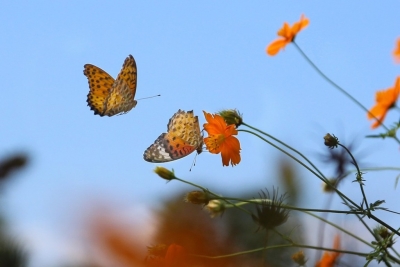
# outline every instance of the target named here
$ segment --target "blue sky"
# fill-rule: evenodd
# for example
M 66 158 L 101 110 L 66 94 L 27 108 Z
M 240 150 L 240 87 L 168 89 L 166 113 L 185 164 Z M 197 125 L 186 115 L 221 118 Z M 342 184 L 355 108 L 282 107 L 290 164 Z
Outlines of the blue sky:
M 265 46 L 276 38 L 276 33 L 285 20 L 292 24 L 304 13 L 310 20 L 310 24 L 295 40 L 312 60 L 331 78 L 369 108 L 374 104 L 375 91 L 392 87 L 399 72 L 400 65 L 394 65 L 391 53 L 400 34 L 399 1 L 372 2 L 350 1 L 260 1 L 245 2 L 235 1 L 164 1 L 9 1 L 2 4 L 1 16 L 0 69 L 3 76 L 0 125 L 0 157 L 21 151 L 26 152 L 32 157 L 30 164 L 7 189 L 2 196 L 4 211 L 15 233 L 33 242 L 32 232 L 41 233 L 60 245 L 59 251 L 48 243 L 35 247 L 31 266 L 48 266 L 66 257 L 61 245 L 69 242 L 64 230 L 81 207 L 94 198 L 102 197 L 143 210 L 155 206 L 168 195 L 190 187 L 176 183 L 167 184 L 152 173 L 155 165 L 142 160 L 143 151 L 165 130 L 169 119 L 178 109 L 194 110 L 203 125 L 202 110 L 213 112 L 226 108 L 236 108 L 243 114 L 246 122 L 270 133 L 308 155 L 329 175 L 332 170 L 318 161 L 317 153 L 324 152 L 323 137 L 328 131 L 345 140 L 358 139 L 364 162 L 370 166 L 398 166 L 399 146 L 391 140 L 365 139 L 365 135 L 380 132 L 371 130 L 364 112 L 323 80 L 304 60 L 293 46 L 289 45 L 284 52 L 274 57 L 265 55 Z M 273 148 L 248 135 L 240 134 L 243 161 L 236 167 L 222 167 L 220 156 L 204 153 L 197 157 L 196 167 L 189 173 L 194 155 L 166 164 L 182 178 L 231 195 L 242 190 L 277 185 L 276 166 L 282 156 Z M 124 60 L 130 53 L 135 57 L 138 70 L 137 99 L 161 93 L 161 97 L 142 101 L 128 114 L 111 118 L 95 116 L 86 104 L 88 89 L 87 79 L 83 74 L 83 64 L 90 63 L 98 66 L 116 78 Z M 388 208 L 397 209 L 398 191 L 393 187 L 397 173 L 387 172 L 380 175 L 368 173 L 366 189 L 372 200 L 385 198 Z M 321 182 L 298 166 L 303 187 L 312 192 L 304 206 L 321 209 L 326 195 L 320 194 Z M 361 201 L 358 187 L 349 181 L 343 185 L 343 191 L 355 197 L 356 203 Z M 388 125 L 398 119 L 398 114 L 391 112 L 387 118 Z M 382 215 L 390 223 L 398 222 L 397 217 Z M 53 256 L 48 256 L 49 248 L 54 250 Z

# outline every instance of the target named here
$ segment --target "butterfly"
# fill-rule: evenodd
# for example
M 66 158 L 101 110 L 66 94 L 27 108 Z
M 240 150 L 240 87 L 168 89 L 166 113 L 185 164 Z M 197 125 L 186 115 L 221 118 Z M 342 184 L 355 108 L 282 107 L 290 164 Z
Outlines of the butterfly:
M 186 112 L 179 109 L 171 118 L 167 126 L 167 133 L 163 133 L 156 139 L 154 143 L 145 150 L 143 156 L 145 161 L 157 163 L 167 162 L 179 159 L 188 155 L 196 150 L 199 155 L 202 151 L 203 141 L 203 137 L 201 133 L 197 116 L 194 116 L 193 111 Z
M 137 72 L 136 63 L 132 55 L 129 55 L 125 60 L 121 70 L 116 80 L 115 80 L 107 73 L 103 70 L 93 65 L 89 64 L 84 65 L 84 74 L 88 79 L 89 86 L 90 90 L 87 96 L 87 101 L 89 107 L 93 110 L 95 115 L 106 116 L 113 116 L 117 114 L 122 114 L 126 113 L 136 106 L 137 102 L 134 98 L 135 97 L 137 82 Z

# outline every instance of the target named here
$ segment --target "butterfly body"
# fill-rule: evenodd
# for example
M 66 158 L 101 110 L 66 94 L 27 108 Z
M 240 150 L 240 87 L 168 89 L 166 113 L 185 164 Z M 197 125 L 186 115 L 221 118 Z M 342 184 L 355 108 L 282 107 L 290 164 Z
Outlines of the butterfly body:
M 187 112 L 180 110 L 177 111 L 169 121 L 167 128 L 167 133 L 164 133 L 159 136 L 152 145 L 147 148 L 143 156 L 146 161 L 157 163 L 167 162 L 179 159 L 188 155 L 196 150 L 199 155 L 202 152 L 203 138 L 201 134 L 197 115 L 195 117 L 192 110 Z
M 125 60 L 122 68 L 116 80 L 115 80 L 106 72 L 100 68 L 91 64 L 84 65 L 84 74 L 88 79 L 89 86 L 90 90 L 87 96 L 87 101 L 89 107 L 93 110 L 95 115 L 106 116 L 113 116 L 117 114 L 122 114 L 126 113 L 136 106 L 137 102 L 134 99 L 136 91 L 137 81 L 137 70 L 136 63 L 133 57 L 130 54 Z

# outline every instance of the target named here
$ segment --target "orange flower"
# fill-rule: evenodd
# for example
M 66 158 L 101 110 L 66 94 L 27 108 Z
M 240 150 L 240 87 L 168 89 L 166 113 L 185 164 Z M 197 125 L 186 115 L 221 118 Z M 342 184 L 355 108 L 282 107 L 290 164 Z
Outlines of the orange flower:
M 186 253 L 183 247 L 175 244 L 171 244 L 168 248 L 168 249 L 165 256 L 165 267 L 178 267 L 187 265 L 185 263 L 185 261 Z
M 95 217 L 91 218 L 90 231 L 92 237 L 91 241 L 95 248 L 100 249 L 101 255 L 105 255 L 106 259 L 112 262 L 120 262 L 121 266 L 133 266 L 144 267 L 145 265 L 144 261 L 143 248 L 144 247 L 132 231 L 128 231 L 128 229 L 124 229 L 113 220 L 103 215 L 98 215 Z M 104 266 L 101 263 L 100 266 Z
M 376 102 L 375 106 L 371 108 L 371 109 L 367 115 L 369 119 L 373 119 L 377 118 L 377 120 L 373 123 L 374 124 L 370 127 L 374 129 L 381 125 L 386 116 L 387 113 L 389 109 L 393 108 L 395 105 L 400 92 L 400 76 L 399 76 L 396 81 L 395 86 L 386 90 L 378 91 L 376 94 Z
M 160 245 L 152 247 L 148 247 L 149 251 L 149 255 L 146 260 L 146 267 L 183 267 L 188 266 L 188 262 L 186 260 L 186 253 L 185 249 L 181 246 L 175 244 L 171 244 L 167 249 L 165 245 Z M 163 254 L 165 255 L 158 255 Z
M 393 52 L 393 55 L 396 63 L 400 63 L 400 38 L 398 38 L 396 46 Z
M 320 261 L 314 266 L 317 267 L 332 267 L 334 266 L 337 259 L 340 255 L 340 253 L 338 252 L 325 252 L 322 257 Z M 339 234 L 335 236 L 334 245 L 334 249 L 338 250 L 340 246 L 339 244 L 340 242 Z
M 292 42 L 294 39 L 297 33 L 301 31 L 304 28 L 308 26 L 309 22 L 309 20 L 302 15 L 299 21 L 293 24 L 291 28 L 287 22 L 285 22 L 283 26 L 277 33 L 281 38 L 279 38 L 271 43 L 270 43 L 266 49 L 267 54 L 271 56 L 275 55 L 288 44 Z
M 239 140 L 232 135 L 237 135 L 238 131 L 236 130 L 235 125 L 228 125 L 225 121 L 221 116 L 216 114 L 212 115 L 203 111 L 206 119 L 208 123 L 204 123 L 204 128 L 207 132 L 209 136 L 204 139 L 206 146 L 210 153 L 216 154 L 221 153 L 222 158 L 223 166 L 229 166 L 230 162 L 232 166 L 239 163 L 241 159 L 240 154 L 240 145 Z

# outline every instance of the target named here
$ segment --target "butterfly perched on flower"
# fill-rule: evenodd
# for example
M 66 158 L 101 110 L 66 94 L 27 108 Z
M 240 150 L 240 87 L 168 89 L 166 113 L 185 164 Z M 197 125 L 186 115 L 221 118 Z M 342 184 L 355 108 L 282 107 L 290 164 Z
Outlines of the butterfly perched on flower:
M 135 97 L 137 82 L 137 72 L 136 63 L 132 55 L 129 55 L 125 60 L 120 72 L 115 80 L 106 72 L 96 66 L 89 64 L 84 65 L 84 75 L 88 78 L 89 88 L 90 90 L 87 96 L 87 102 L 89 107 L 93 110 L 95 115 L 106 116 L 113 116 L 117 114 L 121 114 L 126 113 L 136 106 L 137 102 L 134 98 Z
M 171 118 L 167 126 L 167 133 L 163 133 L 157 138 L 153 144 L 146 149 L 143 156 L 145 161 L 157 163 L 167 162 L 179 159 L 188 155 L 196 150 L 199 155 L 202 151 L 203 140 L 197 116 L 194 116 L 193 111 L 186 112 L 179 109 Z

